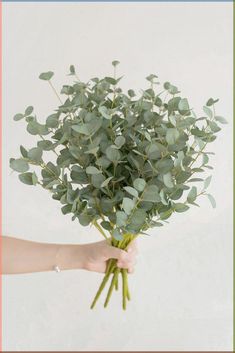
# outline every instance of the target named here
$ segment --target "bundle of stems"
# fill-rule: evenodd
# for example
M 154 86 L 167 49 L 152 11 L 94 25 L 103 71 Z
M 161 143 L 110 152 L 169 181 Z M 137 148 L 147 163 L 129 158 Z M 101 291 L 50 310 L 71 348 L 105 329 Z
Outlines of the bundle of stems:
M 107 265 L 106 272 L 98 290 L 93 300 L 90 308 L 93 309 L 101 294 L 109 281 L 110 277 L 112 277 L 111 281 L 104 304 L 105 309 L 109 302 L 114 289 L 119 290 L 119 276 L 121 273 L 122 281 L 122 306 L 123 310 L 126 310 L 126 306 L 127 300 L 130 300 L 130 295 L 128 283 L 128 274 L 127 269 L 117 267 L 117 259 L 108 259 Z M 129 233 L 125 233 L 121 241 L 116 240 L 112 238 L 111 241 L 111 245 L 123 250 L 126 250 L 131 241 L 132 241 L 138 236 Z

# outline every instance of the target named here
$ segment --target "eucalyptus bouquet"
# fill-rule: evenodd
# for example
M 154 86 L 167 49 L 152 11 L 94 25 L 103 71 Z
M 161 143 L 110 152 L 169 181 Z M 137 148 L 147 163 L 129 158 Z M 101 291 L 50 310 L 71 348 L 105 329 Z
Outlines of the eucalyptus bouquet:
M 93 78 L 83 83 L 78 77 L 72 64 L 69 73 L 73 82 L 63 85 L 59 95 L 51 80 L 54 74 L 50 71 L 41 74 L 39 78 L 48 82 L 59 101 L 59 106 L 49 115 L 44 123 L 38 121 L 32 106 L 28 106 L 23 113 L 15 114 L 14 121 L 25 120 L 28 132 L 37 138 L 36 146 L 30 149 L 20 146 L 21 158 L 10 158 L 10 167 L 19 173 L 19 180 L 28 185 L 39 185 L 51 193 L 53 198 L 62 204 L 62 214 L 72 214 L 72 220 L 78 220 L 82 226 L 93 225 L 113 246 L 125 249 L 132 240 L 146 232 L 150 228 L 162 226 L 172 214 L 186 212 L 190 206 L 199 206 L 196 202 L 199 197 L 206 196 L 215 208 L 215 200 L 206 190 L 211 180 L 211 176 L 204 176 L 206 170 L 214 169 L 209 165 L 209 155 L 214 152 L 206 152 L 206 146 L 216 139 L 216 135 L 221 129 L 218 124 L 223 124 L 227 121 L 215 113 L 215 103 L 219 100 L 210 98 L 203 108 L 203 114 L 198 118 L 186 98 L 181 97 L 179 89 L 168 81 L 160 86 L 156 75 L 152 74 L 147 77 L 148 87 L 137 94 L 131 88 L 125 94 L 119 86 L 121 78 L 116 76 L 117 61 L 112 61 L 114 72 L 113 77 Z M 122 284 L 122 307 L 126 310 L 126 303 L 130 298 L 127 276 L 127 270 L 118 268 L 115 259 L 109 259 L 105 275 L 91 306 L 92 309 L 111 276 L 111 282 L 104 305 L 106 308 L 114 288 L 118 289 L 118 280 L 121 274 Z M 35 167 L 35 171 L 29 171 L 30 166 Z M 51 154 L 49 158 L 45 156 L 47 152 Z

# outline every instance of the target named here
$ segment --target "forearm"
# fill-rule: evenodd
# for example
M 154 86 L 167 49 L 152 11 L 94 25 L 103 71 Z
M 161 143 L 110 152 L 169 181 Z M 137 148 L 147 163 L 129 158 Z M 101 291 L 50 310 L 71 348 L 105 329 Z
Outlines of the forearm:
M 47 271 L 51 271 L 57 265 L 62 270 L 84 268 L 84 263 L 82 245 L 53 244 L 41 243 L 3 236 L 2 239 L 2 270 L 3 274 L 14 274 Z

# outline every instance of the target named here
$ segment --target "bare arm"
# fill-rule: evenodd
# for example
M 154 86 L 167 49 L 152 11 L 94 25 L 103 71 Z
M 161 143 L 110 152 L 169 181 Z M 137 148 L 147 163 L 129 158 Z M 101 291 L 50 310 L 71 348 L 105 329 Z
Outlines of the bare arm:
M 78 245 L 64 244 L 54 244 L 42 243 L 14 238 L 15 237 L 2 236 L 2 257 L 3 261 L 2 266 L 2 270 L 3 274 L 13 274 L 28 273 L 54 270 L 54 266 L 58 266 L 61 270 L 78 269 L 84 269 L 97 272 L 105 272 L 106 267 L 106 263 L 109 258 L 116 258 L 119 267 L 126 268 L 132 273 L 135 261 L 136 247 L 136 243 L 132 242 L 128 248 L 129 252 L 112 247 L 105 241 L 96 242 L 96 243 Z

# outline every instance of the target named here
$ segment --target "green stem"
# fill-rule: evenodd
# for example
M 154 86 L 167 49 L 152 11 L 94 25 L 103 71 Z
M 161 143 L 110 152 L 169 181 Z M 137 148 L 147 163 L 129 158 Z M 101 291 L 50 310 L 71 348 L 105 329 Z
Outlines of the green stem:
M 111 273 L 115 265 L 114 259 L 110 259 L 107 268 L 106 273 L 100 286 L 92 303 L 90 308 L 93 309 L 103 290 L 106 284 L 107 283 Z
M 130 299 L 130 294 L 129 290 L 128 281 L 127 270 L 125 269 L 123 269 L 123 275 L 125 280 L 126 286 L 126 296 L 129 301 L 130 301 L 131 297 Z
M 118 276 L 115 283 L 115 290 L 118 291 L 119 285 Z
M 108 304 L 112 293 L 117 279 L 120 271 L 120 268 L 116 268 L 114 273 L 110 287 L 108 291 L 108 292 L 104 305 L 105 309 L 106 308 Z
M 63 102 L 60 97 L 55 88 L 50 80 L 48 80 L 48 82 L 54 92 L 61 104 L 63 104 Z
M 126 279 L 124 274 L 124 270 L 123 268 L 121 272 L 122 274 L 122 304 L 123 310 L 126 310 L 126 299 L 127 297 L 126 292 L 127 294 L 126 289 Z

